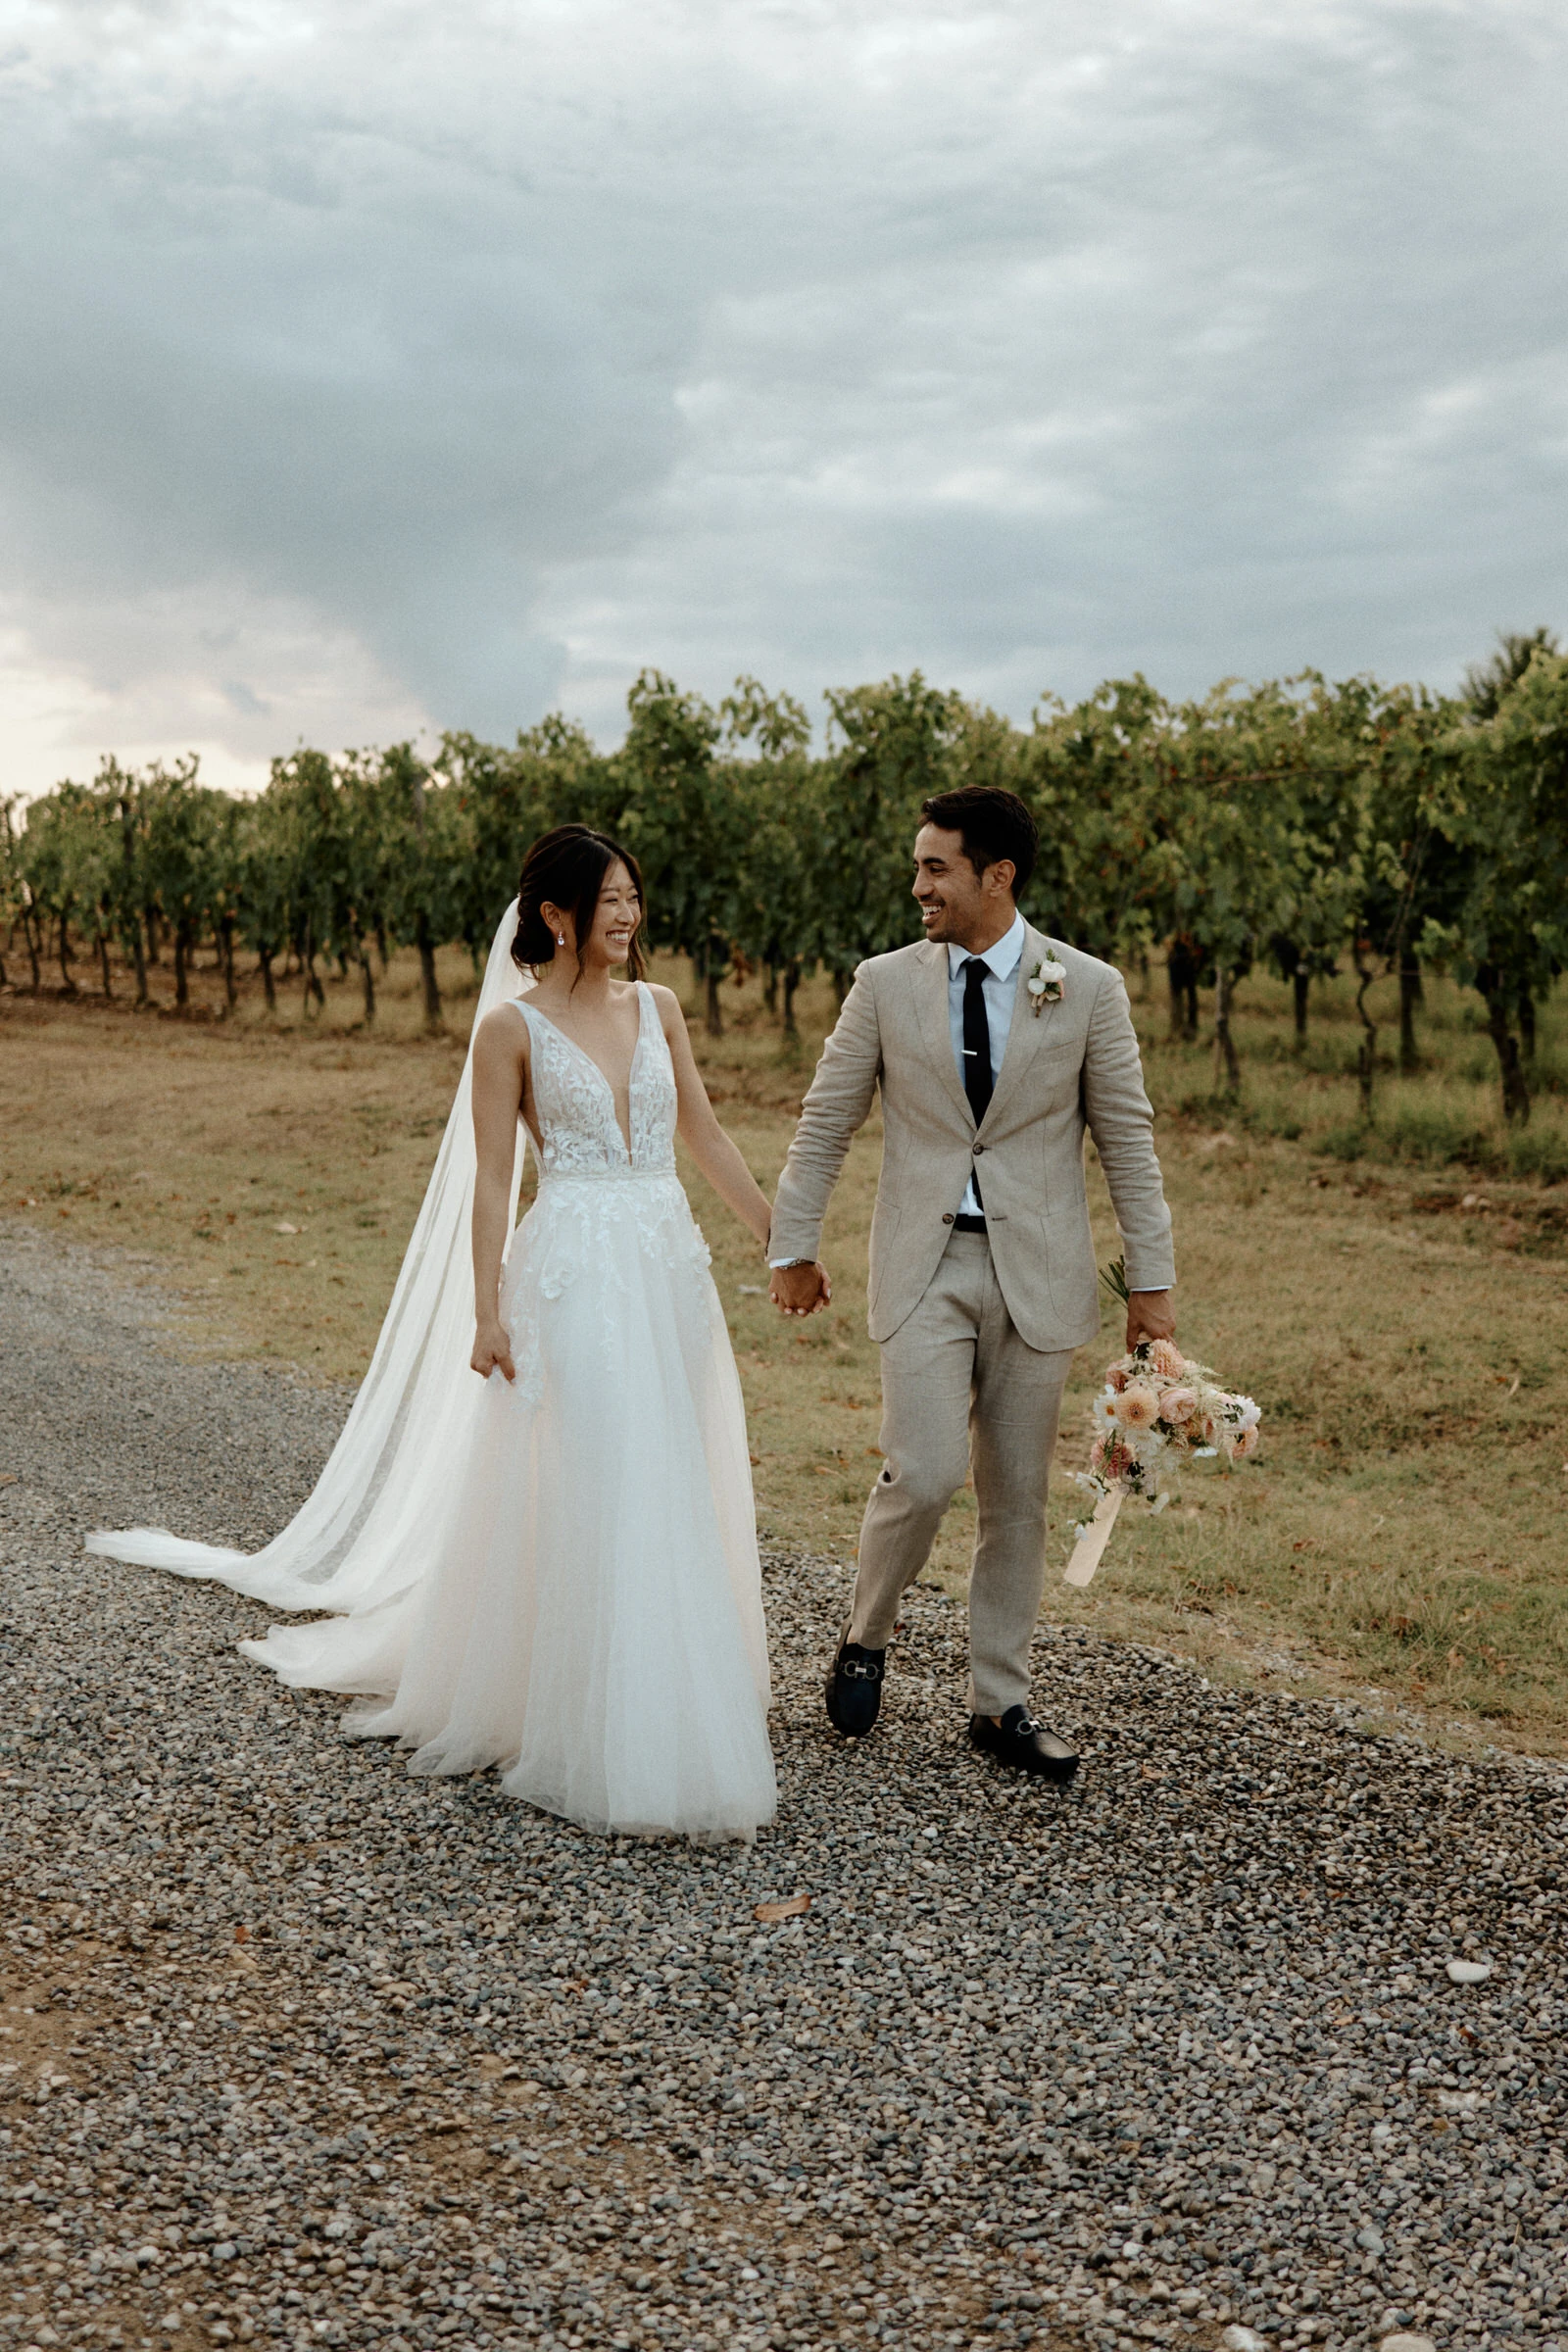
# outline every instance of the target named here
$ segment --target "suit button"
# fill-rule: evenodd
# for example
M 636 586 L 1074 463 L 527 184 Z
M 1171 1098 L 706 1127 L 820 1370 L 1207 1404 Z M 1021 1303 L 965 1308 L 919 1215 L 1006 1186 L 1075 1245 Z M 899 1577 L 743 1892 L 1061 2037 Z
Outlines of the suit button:
M 953 1225 L 955 1221 L 955 1214 L 950 1212 L 945 1212 L 942 1219 L 945 1225 Z
M 977 1156 L 983 1153 L 986 1148 L 983 1144 L 977 1141 L 972 1147 L 972 1152 L 973 1155 Z

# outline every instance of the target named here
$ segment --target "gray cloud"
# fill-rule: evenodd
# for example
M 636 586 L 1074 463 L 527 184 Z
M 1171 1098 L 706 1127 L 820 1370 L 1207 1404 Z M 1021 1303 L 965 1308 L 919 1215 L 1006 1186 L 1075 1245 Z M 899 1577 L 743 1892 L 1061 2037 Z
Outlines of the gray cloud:
M 1137 665 L 1175 690 L 1304 664 L 1449 678 L 1497 624 L 1567 619 L 1568 337 L 1561 145 L 1568 41 L 1557 11 L 1522 0 L 1305 0 L 1280 24 L 1239 0 L 707 6 L 703 0 L 311 7 L 16 8 L 1 52 L 0 607 L 14 645 L 10 674 L 76 678 L 88 716 L 53 721 L 56 740 L 209 742 L 250 762 L 304 734 L 364 741 L 426 722 L 507 731 L 560 699 L 613 734 L 629 674 L 651 660 L 714 692 L 742 666 L 802 692 L 913 663 L 1013 709 Z

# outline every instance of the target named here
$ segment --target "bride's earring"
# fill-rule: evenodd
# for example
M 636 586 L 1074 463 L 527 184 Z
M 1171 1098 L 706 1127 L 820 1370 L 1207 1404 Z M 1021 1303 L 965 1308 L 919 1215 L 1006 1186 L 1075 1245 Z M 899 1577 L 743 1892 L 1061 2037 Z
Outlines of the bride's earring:
M 564 934 L 558 932 L 557 941 L 559 946 L 564 947 L 565 943 Z

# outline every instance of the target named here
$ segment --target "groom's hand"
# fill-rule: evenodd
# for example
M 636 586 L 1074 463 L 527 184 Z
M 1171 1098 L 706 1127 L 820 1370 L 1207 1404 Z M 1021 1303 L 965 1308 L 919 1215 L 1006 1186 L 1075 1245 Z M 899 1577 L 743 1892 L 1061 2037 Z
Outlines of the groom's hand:
M 1171 1291 L 1134 1291 L 1129 1298 L 1126 1330 L 1126 1348 L 1129 1352 L 1142 1341 L 1175 1340 L 1175 1317 Z
M 831 1301 L 831 1283 L 825 1267 L 819 1261 L 772 1270 L 769 1291 L 772 1301 L 783 1313 L 806 1316 L 817 1312 Z

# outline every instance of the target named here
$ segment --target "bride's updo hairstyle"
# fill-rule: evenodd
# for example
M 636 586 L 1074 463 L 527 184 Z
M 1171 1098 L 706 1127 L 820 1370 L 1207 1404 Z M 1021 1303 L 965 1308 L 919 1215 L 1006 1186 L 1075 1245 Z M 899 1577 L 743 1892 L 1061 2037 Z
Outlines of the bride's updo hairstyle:
M 637 858 L 610 837 L 580 824 L 565 824 L 541 835 L 526 853 L 518 887 L 518 924 L 510 954 L 520 967 L 540 971 L 556 958 L 557 937 L 540 910 L 548 903 L 571 913 L 577 940 L 585 940 L 593 928 L 606 876 L 617 861 L 627 869 L 639 901 L 643 902 L 643 881 Z M 630 944 L 625 965 L 631 980 L 641 980 L 646 972 L 639 927 Z

